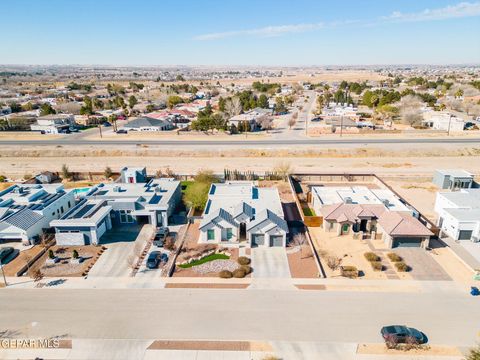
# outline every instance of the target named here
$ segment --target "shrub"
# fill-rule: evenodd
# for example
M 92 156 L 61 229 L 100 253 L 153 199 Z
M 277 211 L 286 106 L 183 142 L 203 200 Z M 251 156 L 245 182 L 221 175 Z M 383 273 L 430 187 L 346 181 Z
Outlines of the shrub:
M 72 253 L 72 255 L 73 259 L 77 259 L 79 258 L 79 254 L 77 250 L 74 249 Z
M 385 342 L 387 349 L 396 349 L 398 346 L 398 339 L 396 335 L 391 334 L 387 334 L 385 337 Z
M 219 277 L 222 278 L 226 279 L 231 278 L 233 277 L 233 273 L 231 271 L 227 270 L 223 270 L 219 272 Z
M 380 261 L 380 260 L 379 256 L 372 252 L 368 252 L 364 253 L 364 255 L 367 260 L 371 262 L 376 262 Z
M 239 269 L 242 269 L 245 273 L 247 275 L 251 273 L 252 271 L 252 270 L 251 266 L 247 265 L 243 265 L 239 267 L 241 268 Z
M 243 278 L 247 275 L 246 274 L 245 270 L 241 268 L 237 268 L 237 269 L 233 271 L 233 277 L 238 278 Z
M 373 270 L 376 271 L 381 271 L 383 270 L 383 266 L 381 262 L 379 261 L 371 261 L 370 263 L 371 265 Z
M 409 271 L 409 267 L 406 263 L 402 262 L 397 262 L 395 263 L 395 267 L 396 267 L 398 271 L 402 272 L 406 272 Z
M 55 257 L 54 253 L 52 249 L 51 248 L 48 252 L 48 256 L 50 259 L 54 259 Z
M 247 257 L 243 256 L 242 256 L 238 258 L 237 262 L 241 265 L 249 265 L 251 263 L 251 259 Z
M 388 253 L 387 255 L 389 259 L 393 262 L 401 262 L 403 260 L 402 257 L 397 254 L 392 252 L 393 253 Z
M 341 269 L 341 275 L 347 277 L 351 278 L 355 278 L 358 277 L 358 269 L 354 266 L 342 266 Z

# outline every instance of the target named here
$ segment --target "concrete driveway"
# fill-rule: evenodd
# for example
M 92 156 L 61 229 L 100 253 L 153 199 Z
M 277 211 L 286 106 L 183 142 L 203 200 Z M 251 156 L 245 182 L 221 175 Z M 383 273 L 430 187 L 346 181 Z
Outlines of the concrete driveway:
M 285 248 L 277 247 L 268 248 L 260 247 L 252 248 L 251 253 L 252 265 L 253 271 L 252 276 L 255 278 L 290 278 L 291 276 L 286 252 Z
M 414 280 L 452 280 L 448 274 L 444 270 L 427 251 L 419 248 L 397 248 L 393 251 L 404 259 L 405 263 L 411 267 L 410 275 L 412 276 Z
M 101 244 L 108 247 L 91 269 L 88 275 L 90 277 L 116 277 L 129 276 L 131 270 L 127 261 L 128 257 L 132 255 L 135 242 L 145 242 L 151 235 L 153 230 L 149 224 L 142 227 L 136 226 L 131 226 L 119 227 L 106 233 L 101 240 Z

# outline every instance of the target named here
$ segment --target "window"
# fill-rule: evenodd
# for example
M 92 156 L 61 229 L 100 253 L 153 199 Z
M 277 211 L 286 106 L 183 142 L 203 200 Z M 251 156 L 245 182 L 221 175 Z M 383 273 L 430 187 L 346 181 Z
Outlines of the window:
M 228 228 L 226 229 L 227 235 L 227 240 L 230 240 L 233 236 L 232 228 Z
M 215 234 L 213 229 L 209 229 L 211 230 L 207 230 L 207 240 L 215 240 Z
M 70 209 L 71 205 L 70 201 L 68 201 L 68 202 L 68 206 Z
M 64 211 L 64 209 L 62 205 L 61 207 L 61 213 L 65 212 Z
M 131 215 L 131 210 L 121 210 L 119 211 L 120 215 L 120 222 L 123 223 L 133 223 L 134 221 L 133 217 Z

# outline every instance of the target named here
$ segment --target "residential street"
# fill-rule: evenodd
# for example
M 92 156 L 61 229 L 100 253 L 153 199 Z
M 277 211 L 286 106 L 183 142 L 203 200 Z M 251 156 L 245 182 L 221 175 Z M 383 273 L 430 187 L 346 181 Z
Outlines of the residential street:
M 97 289 L 73 290 L 59 289 L 5 289 L 0 291 L 0 322 L 2 329 L 13 331 L 15 337 L 43 337 L 63 335 L 67 338 L 112 339 L 175 339 L 246 340 L 350 342 L 381 342 L 379 330 L 385 324 L 408 324 L 424 331 L 432 344 L 472 346 L 478 341 L 480 312 L 479 299 L 471 297 L 468 293 L 444 292 L 440 298 L 437 293 L 412 293 L 305 291 L 182 289 L 145 289 L 129 290 Z M 229 324 L 229 331 L 225 331 L 225 324 Z

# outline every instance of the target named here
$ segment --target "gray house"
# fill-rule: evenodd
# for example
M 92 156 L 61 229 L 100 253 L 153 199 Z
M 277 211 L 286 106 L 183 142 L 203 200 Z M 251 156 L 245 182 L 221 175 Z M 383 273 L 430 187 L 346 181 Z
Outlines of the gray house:
M 433 179 L 433 183 L 441 189 L 448 189 L 452 190 L 465 189 L 472 188 L 474 184 L 474 179 L 473 175 L 463 170 L 450 169 L 448 170 L 436 170 Z
M 121 169 L 120 182 L 125 183 L 146 183 L 147 181 L 147 174 L 146 167 L 126 167 Z
M 78 204 L 70 211 L 61 218 L 50 223 L 51 227 L 55 227 L 57 243 L 63 245 L 98 244 L 102 235 L 108 230 L 117 226 L 149 224 L 155 227 L 169 225 L 169 220 L 181 199 L 181 191 L 180 182 L 169 178 L 151 179 L 148 183 L 102 184 L 95 187 L 87 194 L 85 199 Z

